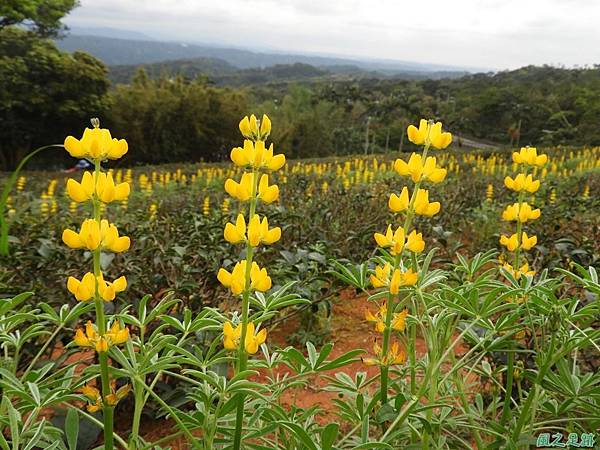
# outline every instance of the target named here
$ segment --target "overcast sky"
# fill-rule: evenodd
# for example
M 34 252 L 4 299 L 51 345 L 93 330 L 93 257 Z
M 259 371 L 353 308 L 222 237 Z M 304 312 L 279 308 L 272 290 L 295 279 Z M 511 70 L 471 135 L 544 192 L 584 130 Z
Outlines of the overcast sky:
M 65 24 L 80 27 L 111 27 L 137 31 L 158 39 L 221 44 L 256 50 L 271 50 L 379 59 L 387 59 L 495 69 L 508 69 L 530 64 L 563 64 L 568 66 L 600 63 L 600 0 L 432 0 L 428 1 L 388 0 L 212 0 L 80 0 L 81 5 L 65 19 Z

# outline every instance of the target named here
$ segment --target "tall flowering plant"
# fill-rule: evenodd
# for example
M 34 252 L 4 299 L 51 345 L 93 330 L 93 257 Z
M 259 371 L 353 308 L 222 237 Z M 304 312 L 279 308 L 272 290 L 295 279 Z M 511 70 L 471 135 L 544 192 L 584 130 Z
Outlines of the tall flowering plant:
M 442 124 L 422 119 L 418 128 L 412 125 L 407 128 L 408 138 L 415 144 L 423 147 L 422 153 L 412 153 L 408 162 L 398 159 L 394 162 L 394 169 L 400 175 L 409 178 L 413 183 L 412 187 L 404 186 L 399 195 L 391 193 L 388 203 L 390 210 L 398 216 L 400 222 L 395 225 L 389 224 L 385 233 L 375 233 L 374 237 L 377 244 L 383 251 L 384 263 L 376 267 L 371 279 L 372 286 L 383 291 L 385 300 L 376 314 L 366 310 L 366 319 L 375 323 L 375 330 L 382 334 L 381 345 L 376 341 L 374 348 L 375 357 L 363 360 L 368 364 L 376 364 L 380 366 L 381 399 L 383 404 L 387 403 L 388 387 L 388 374 L 390 366 L 406 362 L 406 353 L 397 342 L 393 342 L 393 332 L 403 333 L 406 327 L 405 320 L 409 312 L 407 308 L 409 288 L 417 283 L 419 268 L 416 256 L 424 251 L 425 245 L 422 234 L 413 225 L 414 216 L 432 217 L 439 212 L 441 206 L 439 202 L 430 202 L 428 190 L 421 187 L 428 183 L 438 183 L 444 180 L 446 173 L 445 169 L 438 167 L 435 156 L 427 156 L 430 148 L 441 149 L 445 148 L 451 143 L 452 137 L 450 133 L 442 132 Z M 411 337 L 408 342 L 411 372 L 411 385 L 414 392 L 416 384 L 415 327 L 411 325 Z
M 76 331 L 74 341 L 78 346 L 90 348 L 97 352 L 100 366 L 101 390 L 87 384 L 81 391 L 89 400 L 87 408 L 90 412 L 102 410 L 104 426 L 104 445 L 106 450 L 113 449 L 113 418 L 114 408 L 118 401 L 126 395 L 129 390 L 129 384 L 115 391 L 110 375 L 108 351 L 113 346 L 125 343 L 129 338 L 129 330 L 121 325 L 117 319 L 108 324 L 104 309 L 104 303 L 113 301 L 117 294 L 125 290 L 128 284 L 124 275 L 109 281 L 101 271 L 101 252 L 122 253 L 130 248 L 130 238 L 119 234 L 117 227 L 102 217 L 103 206 L 115 201 L 123 201 L 129 196 L 130 186 L 127 182 L 115 184 L 111 174 L 102 171 L 101 162 L 107 159 L 118 159 L 127 152 L 128 146 L 125 140 L 112 138 L 109 130 L 100 128 L 99 119 L 92 119 L 93 128 L 86 128 L 80 140 L 70 136 L 65 139 L 64 146 L 72 157 L 90 159 L 94 164 L 94 172 L 85 171 L 80 182 L 70 178 L 67 183 L 67 192 L 72 201 L 80 203 L 86 202 L 92 204 L 92 217 L 84 219 L 78 232 L 67 228 L 62 235 L 62 240 L 69 248 L 89 251 L 92 255 L 92 268 L 80 278 L 69 277 L 67 281 L 67 290 L 80 302 L 93 301 L 95 306 L 95 322 L 88 321 L 84 328 Z
M 519 152 L 514 152 L 512 156 L 513 164 L 521 170 L 514 177 L 506 176 L 504 182 L 506 187 L 517 194 L 517 201 L 506 207 L 502 214 L 502 219 L 508 223 L 516 222 L 515 232 L 509 236 L 504 234 L 500 235 L 500 243 L 509 252 L 513 254 L 512 258 L 502 258 L 502 268 L 516 280 L 524 276 L 535 276 L 535 271 L 530 269 L 529 263 L 524 257 L 523 253 L 532 249 L 537 243 L 537 235 L 528 235 L 525 229 L 530 223 L 540 217 L 541 211 L 528 203 L 526 196 L 531 195 L 531 199 L 540 187 L 540 180 L 533 179 L 537 171 L 547 163 L 548 157 L 544 154 L 538 154 L 536 148 L 528 147 L 522 147 Z M 507 363 L 505 395 L 501 419 L 502 425 L 508 421 L 511 409 L 511 399 L 513 387 L 515 370 L 515 360 L 514 341 L 507 352 Z M 523 335 L 522 331 L 514 336 Z M 523 301 L 527 299 L 523 297 L 519 301 Z
M 243 147 L 236 147 L 231 152 L 231 159 L 235 165 L 244 169 L 239 182 L 227 178 L 224 191 L 243 205 L 234 223 L 227 223 L 224 230 L 224 238 L 231 244 L 244 246 L 245 258 L 235 264 L 231 272 L 221 268 L 218 273 L 218 280 L 236 296 L 241 296 L 241 313 L 238 323 L 226 322 L 223 328 L 223 342 L 225 349 L 237 353 L 235 368 L 236 375 L 243 372 L 247 369 L 248 356 L 257 352 L 260 345 L 266 341 L 267 333 L 264 328 L 259 331 L 253 322 L 249 320 L 250 297 L 253 291 L 264 292 L 271 288 L 272 283 L 266 269 L 260 267 L 254 259 L 256 250 L 259 245 L 271 245 L 281 238 L 281 229 L 277 227 L 271 228 L 266 216 L 261 217 L 257 212 L 258 203 L 270 204 L 278 200 L 279 190 L 278 185 L 270 185 L 267 172 L 281 169 L 285 163 L 285 157 L 282 153 L 275 156 L 272 143 L 267 149 L 266 142 L 271 130 L 271 122 L 265 114 L 260 122 L 253 114 L 241 121 L 239 127 L 244 139 Z M 241 444 L 244 409 L 244 395 L 239 393 L 233 449 L 239 449 Z

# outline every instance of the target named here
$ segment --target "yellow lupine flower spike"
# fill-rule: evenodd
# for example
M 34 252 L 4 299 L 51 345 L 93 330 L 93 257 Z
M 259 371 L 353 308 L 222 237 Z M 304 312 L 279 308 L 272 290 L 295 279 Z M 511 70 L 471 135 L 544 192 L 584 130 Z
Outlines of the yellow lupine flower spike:
M 117 159 L 123 156 L 128 150 L 128 143 L 123 139 L 118 140 L 112 138 L 109 130 L 96 127 L 92 129 L 86 128 L 81 139 L 79 140 L 72 136 L 68 136 L 64 142 L 64 146 L 71 156 L 78 158 L 84 158 L 104 160 L 105 159 Z

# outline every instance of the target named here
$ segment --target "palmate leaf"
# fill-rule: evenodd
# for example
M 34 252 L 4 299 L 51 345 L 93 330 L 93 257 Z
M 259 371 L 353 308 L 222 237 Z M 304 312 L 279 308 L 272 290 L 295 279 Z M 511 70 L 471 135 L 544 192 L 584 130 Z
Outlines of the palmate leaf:
M 345 265 L 340 261 L 334 259 L 330 259 L 329 262 L 335 268 L 326 272 L 331 274 L 345 283 L 358 289 L 365 290 L 368 286 L 368 268 L 367 263 L 364 263 L 356 265 L 349 264 Z

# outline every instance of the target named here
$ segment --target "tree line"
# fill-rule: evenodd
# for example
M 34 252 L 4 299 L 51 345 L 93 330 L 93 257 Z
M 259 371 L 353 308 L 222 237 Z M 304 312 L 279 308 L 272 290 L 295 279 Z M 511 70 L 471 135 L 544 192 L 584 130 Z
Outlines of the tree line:
M 10 170 L 28 152 L 41 145 L 60 142 L 69 134 L 78 135 L 90 117 L 98 117 L 115 135 L 128 139 L 130 151 L 122 164 L 223 160 L 238 141 L 237 125 L 239 118 L 251 112 L 269 114 L 277 124 L 273 138 L 280 150 L 294 158 L 398 150 L 404 146 L 403 137 L 406 126 L 421 117 L 440 119 L 453 134 L 501 145 L 600 145 L 600 65 L 589 68 L 526 67 L 508 72 L 470 75 L 455 79 L 413 80 L 370 78 L 342 79 L 316 78 L 303 82 L 285 80 L 242 86 L 216 86 L 207 75 L 188 79 L 182 74 L 151 77 L 141 68 L 129 84 L 110 85 L 106 66 L 96 58 L 82 52 L 62 53 L 49 38 L 61 32 L 60 19 L 75 3 L 64 0 L 27 0 L 22 4 L 38 5 L 37 9 L 0 11 L 0 170 Z M 41 163 L 62 166 L 72 163 L 63 155 L 53 155 Z M 291 79 L 298 80 L 292 66 L 288 69 Z

